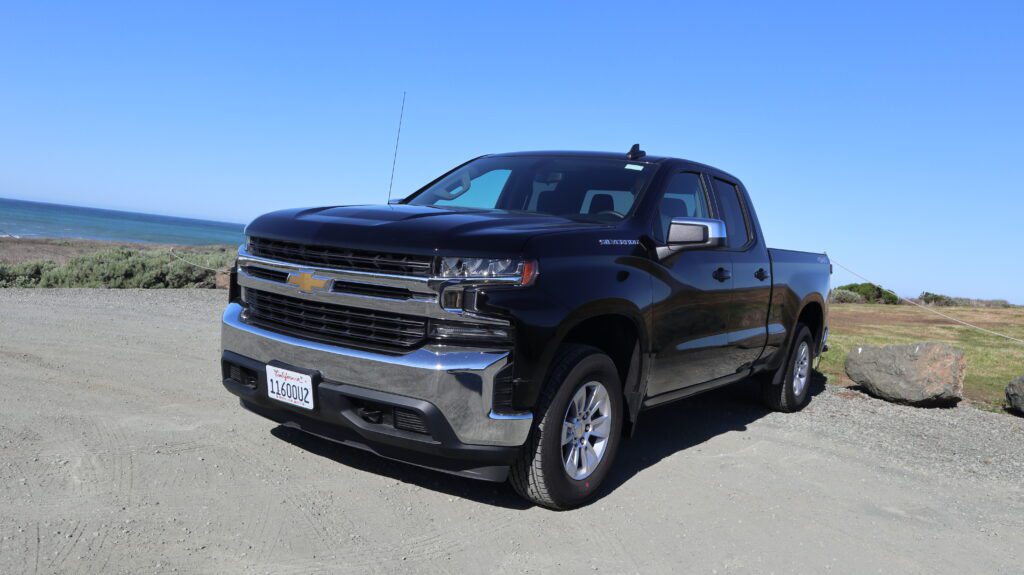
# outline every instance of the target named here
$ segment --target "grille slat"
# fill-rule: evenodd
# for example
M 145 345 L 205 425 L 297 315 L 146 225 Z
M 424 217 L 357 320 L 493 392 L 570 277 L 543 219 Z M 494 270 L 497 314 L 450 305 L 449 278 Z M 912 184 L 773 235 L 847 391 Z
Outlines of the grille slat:
M 337 293 L 345 293 L 393 299 L 407 300 L 413 297 L 412 292 L 406 289 L 372 284 L 365 284 L 350 282 L 335 281 L 332 290 Z
M 414 326 L 404 327 L 398 327 L 387 325 L 384 321 L 367 323 L 362 323 L 345 319 L 339 319 L 330 315 L 319 313 L 315 315 L 309 315 L 304 311 L 277 305 L 260 303 L 254 307 L 259 307 L 260 313 L 274 316 L 281 321 L 294 321 L 304 325 L 311 322 L 318 322 L 328 324 L 338 328 L 325 327 L 324 331 L 331 331 L 341 334 L 347 333 L 345 329 L 352 330 L 381 331 L 381 332 L 415 336 L 418 335 L 418 331 Z
M 283 283 L 287 282 L 288 277 L 288 273 L 254 266 L 245 266 L 244 271 L 250 275 L 262 279 Z
M 256 237 L 251 237 L 249 245 L 249 249 L 252 255 L 300 264 L 334 269 L 373 272 L 425 277 L 430 275 L 433 258 L 428 256 L 395 254 L 321 246 L 309 246 L 302 244 Z
M 310 301 L 257 290 L 246 289 L 245 299 L 248 305 L 248 321 L 254 324 L 276 332 L 325 343 L 390 350 L 400 350 L 409 349 L 422 343 L 426 336 L 426 319 L 385 312 L 372 311 Z
M 360 309 L 295 298 L 257 290 L 249 290 L 249 293 L 256 294 L 256 298 L 261 298 L 261 303 L 268 306 L 273 305 L 290 308 L 296 311 L 300 311 L 310 315 L 318 313 L 327 314 L 336 313 L 336 310 L 344 310 L 345 317 L 365 322 L 371 322 L 383 320 L 396 325 L 404 325 L 417 328 L 424 324 L 424 320 L 416 317 L 364 309 Z

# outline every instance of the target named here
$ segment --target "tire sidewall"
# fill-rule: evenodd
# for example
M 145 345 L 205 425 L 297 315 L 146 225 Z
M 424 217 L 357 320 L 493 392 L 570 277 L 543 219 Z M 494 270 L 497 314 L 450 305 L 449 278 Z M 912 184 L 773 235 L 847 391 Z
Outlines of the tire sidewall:
M 804 388 L 801 396 L 795 396 L 793 384 L 793 378 L 796 368 L 797 359 L 800 346 L 802 342 L 806 342 L 808 346 L 812 365 L 814 354 L 814 347 L 810 330 L 806 326 L 800 325 L 799 329 L 793 343 L 792 351 L 788 360 L 784 376 L 783 385 L 783 392 L 785 396 L 786 403 L 796 409 L 802 408 L 810 399 L 811 373 L 808 374 L 808 381 Z
M 582 358 L 563 380 L 549 407 L 545 417 L 546 429 L 541 438 L 542 465 L 545 477 L 550 478 L 549 488 L 555 501 L 562 501 L 571 506 L 584 502 L 594 494 L 609 473 L 620 442 L 624 413 L 621 386 L 618 374 L 612 361 L 603 354 L 595 353 Z M 590 381 L 597 381 L 606 387 L 611 405 L 612 421 L 608 446 L 596 470 L 584 480 L 575 480 L 569 477 L 561 460 L 562 447 L 561 443 L 562 423 L 570 401 L 578 389 Z

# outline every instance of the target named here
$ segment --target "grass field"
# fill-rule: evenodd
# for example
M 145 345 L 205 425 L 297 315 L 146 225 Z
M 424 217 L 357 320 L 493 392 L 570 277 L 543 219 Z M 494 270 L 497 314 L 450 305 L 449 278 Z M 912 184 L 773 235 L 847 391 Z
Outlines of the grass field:
M 847 304 L 833 304 L 830 308 L 830 328 L 829 351 L 823 355 L 819 370 L 827 376 L 830 384 L 853 385 L 845 373 L 844 366 L 847 352 L 859 345 L 867 344 L 874 345 L 931 341 L 948 343 L 964 350 L 967 360 L 965 395 L 971 402 L 988 409 L 1000 409 L 1005 405 L 1004 388 L 1009 381 L 1024 374 L 1024 345 L 953 323 L 919 308 L 907 305 Z M 1024 340 L 1024 308 L 990 309 L 944 307 L 939 310 L 945 314 L 982 327 Z

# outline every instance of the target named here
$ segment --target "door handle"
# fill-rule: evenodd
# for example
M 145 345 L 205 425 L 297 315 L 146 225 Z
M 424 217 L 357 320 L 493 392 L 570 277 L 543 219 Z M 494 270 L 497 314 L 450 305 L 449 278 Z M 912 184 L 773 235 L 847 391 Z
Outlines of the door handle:
M 730 279 L 732 275 L 730 270 L 723 267 L 720 267 L 713 272 L 712 277 L 720 282 L 724 282 Z
M 760 281 L 764 281 L 770 277 L 768 272 L 764 268 L 760 268 L 754 273 L 754 277 Z

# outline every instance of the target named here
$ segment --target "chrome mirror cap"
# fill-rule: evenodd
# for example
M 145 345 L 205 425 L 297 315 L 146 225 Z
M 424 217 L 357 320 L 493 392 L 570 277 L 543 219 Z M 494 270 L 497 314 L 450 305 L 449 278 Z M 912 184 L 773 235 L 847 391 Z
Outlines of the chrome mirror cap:
M 672 218 L 669 228 L 666 246 L 657 248 L 658 256 L 662 258 L 681 250 L 702 248 L 706 249 L 726 246 L 727 235 L 725 222 L 717 219 L 699 218 L 680 218 Z

